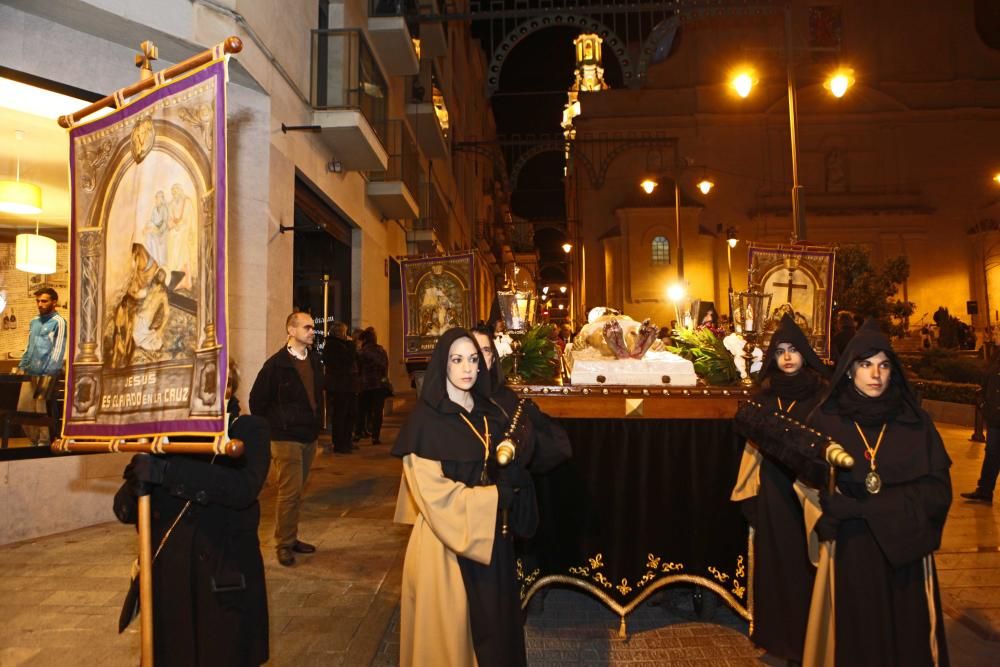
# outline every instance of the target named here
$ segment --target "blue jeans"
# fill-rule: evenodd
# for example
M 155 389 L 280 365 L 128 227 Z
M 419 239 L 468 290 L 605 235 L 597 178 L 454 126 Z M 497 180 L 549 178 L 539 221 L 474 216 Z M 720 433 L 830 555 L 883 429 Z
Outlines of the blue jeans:
M 984 462 L 983 460 L 980 476 L 977 486 L 978 490 L 992 494 L 994 490 L 1000 468 L 1000 426 L 989 425 L 987 429 Z

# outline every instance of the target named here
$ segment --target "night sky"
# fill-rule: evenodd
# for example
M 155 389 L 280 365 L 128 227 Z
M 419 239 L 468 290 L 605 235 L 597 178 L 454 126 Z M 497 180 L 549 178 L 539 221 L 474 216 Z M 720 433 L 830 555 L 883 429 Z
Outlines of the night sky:
M 503 138 L 512 134 L 557 134 L 562 132 L 560 125 L 567 92 L 574 79 L 574 51 L 572 41 L 580 32 L 579 28 L 559 26 L 541 30 L 528 36 L 514 47 L 502 66 L 499 90 L 491 100 L 499 135 Z M 534 221 L 564 220 L 566 216 L 563 185 L 564 158 L 560 152 L 540 154 L 527 163 L 521 172 L 517 187 L 512 195 L 512 208 L 515 216 Z M 560 246 L 566 240 L 564 231 L 544 227 L 536 231 L 536 240 L 543 263 L 563 259 L 564 254 Z M 605 55 L 605 79 L 613 87 L 622 87 L 620 70 L 613 56 Z M 548 270 L 543 273 L 543 280 L 556 281 L 563 280 L 559 273 Z M 491 57 L 487 35 L 482 37 L 487 58 Z

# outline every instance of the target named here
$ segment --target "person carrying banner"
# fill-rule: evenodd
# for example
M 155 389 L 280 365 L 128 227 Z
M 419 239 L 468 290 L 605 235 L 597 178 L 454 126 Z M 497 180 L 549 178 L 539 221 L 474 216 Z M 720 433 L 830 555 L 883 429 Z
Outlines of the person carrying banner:
M 266 418 L 271 428 L 271 452 L 277 480 L 275 538 L 278 562 L 285 567 L 295 564 L 295 553 L 307 554 L 315 552 L 315 546 L 297 539 L 299 517 L 303 492 L 317 447 L 317 439 L 323 424 L 324 407 L 323 393 L 324 377 L 318 354 L 310 350 L 315 334 L 313 320 L 309 314 L 297 311 L 289 315 L 286 321 L 287 341 L 285 346 L 266 361 L 256 378 L 249 397 L 251 413 Z
M 47 287 L 34 292 L 39 315 L 30 321 L 27 347 L 15 371 L 32 377 L 31 381 L 23 385 L 18 403 L 18 410 L 24 412 L 47 413 L 46 398 L 49 393 L 51 383 L 62 373 L 66 350 L 67 328 L 66 321 L 56 310 L 58 295 L 54 289 Z M 35 446 L 48 446 L 51 435 L 47 427 L 24 425 L 24 432 Z
M 137 523 L 137 496 L 151 495 L 152 526 L 154 601 L 154 658 L 158 667 L 210 665 L 248 667 L 265 663 L 269 660 L 268 607 L 264 569 L 258 536 L 260 513 L 258 496 L 268 473 L 271 458 L 268 421 L 256 416 L 238 417 L 239 406 L 234 397 L 229 401 L 230 437 L 244 442 L 244 455 L 236 460 L 225 456 L 135 455 L 124 471 L 125 482 L 114 497 L 114 514 L 123 523 Z M 136 608 L 128 607 L 119 622 L 119 632 L 131 621 Z M 236 386 L 232 363 L 229 377 L 235 381 L 227 389 L 227 399 Z

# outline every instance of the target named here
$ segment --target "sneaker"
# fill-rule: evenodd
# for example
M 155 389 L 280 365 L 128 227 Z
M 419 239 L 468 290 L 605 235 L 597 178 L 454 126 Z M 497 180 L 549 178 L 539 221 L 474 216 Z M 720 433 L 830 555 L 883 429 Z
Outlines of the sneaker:
M 977 488 L 975 491 L 966 493 L 960 493 L 961 497 L 971 501 L 982 502 L 988 504 L 992 504 L 992 500 L 993 498 L 992 493 L 988 493 Z
M 295 562 L 295 557 L 291 549 L 287 548 L 279 548 L 277 551 L 277 559 L 280 565 L 287 567 L 292 566 Z

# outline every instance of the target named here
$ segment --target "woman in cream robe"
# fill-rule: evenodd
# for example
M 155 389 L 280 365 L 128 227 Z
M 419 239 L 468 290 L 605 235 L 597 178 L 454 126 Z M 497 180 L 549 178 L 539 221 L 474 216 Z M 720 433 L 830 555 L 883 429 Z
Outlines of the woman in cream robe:
M 516 461 L 501 469 L 496 465 L 495 448 L 507 425 L 504 415 L 489 401 L 490 378 L 478 347 L 468 331 L 455 328 L 442 335 L 431 357 L 418 405 L 397 438 L 392 454 L 402 458 L 403 473 L 396 510 L 396 521 L 413 525 L 404 563 L 401 603 L 401 665 L 465 666 L 474 665 L 505 667 L 527 664 L 512 540 L 501 534 L 502 510 L 507 510 L 511 534 L 530 536 L 538 522 L 531 477 Z

